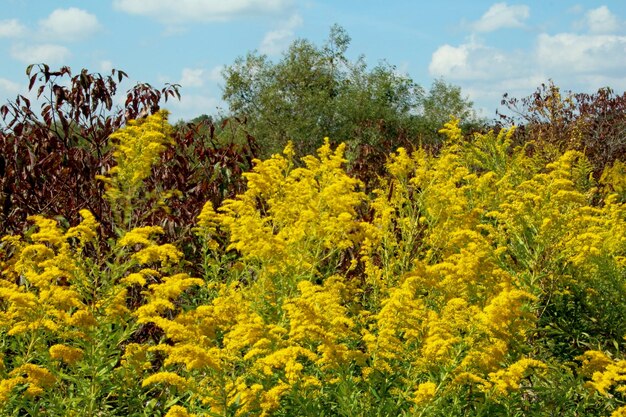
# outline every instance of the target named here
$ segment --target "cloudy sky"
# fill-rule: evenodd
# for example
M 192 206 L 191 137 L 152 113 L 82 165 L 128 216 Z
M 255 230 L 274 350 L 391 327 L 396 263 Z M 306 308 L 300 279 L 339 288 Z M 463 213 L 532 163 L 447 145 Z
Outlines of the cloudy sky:
M 433 1 L 403 0 L 378 1 L 364 0 L 108 0 L 91 1 L 63 0 L 0 0 L 0 102 L 26 91 L 27 81 L 24 71 L 28 64 L 46 62 L 52 67 L 68 65 L 76 72 L 83 68 L 103 73 L 115 68 L 126 71 L 131 79 L 126 88 L 139 81 L 161 86 L 166 82 L 182 84 L 182 101 L 168 104 L 174 119 L 191 118 L 204 113 L 215 114 L 221 106 L 221 69 L 249 51 L 256 50 L 276 60 L 294 38 L 306 38 L 320 45 L 327 38 L 330 26 L 336 22 L 345 28 L 352 39 L 349 54 L 352 59 L 363 54 L 370 66 L 385 60 L 426 88 L 438 77 L 460 86 L 487 118 L 493 117 L 504 92 L 520 97 L 528 95 L 549 78 L 566 90 L 590 92 L 607 85 L 620 94 L 626 89 L 626 1 L 556 1 L 538 0 L 519 2 L 444 0 Z

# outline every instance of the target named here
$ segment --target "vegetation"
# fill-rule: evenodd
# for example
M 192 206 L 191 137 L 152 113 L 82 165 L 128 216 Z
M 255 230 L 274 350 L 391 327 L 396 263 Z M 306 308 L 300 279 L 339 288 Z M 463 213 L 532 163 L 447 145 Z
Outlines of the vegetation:
M 0 416 L 522 416 L 543 415 L 626 416 L 626 165 L 623 158 L 624 97 L 602 89 L 597 94 L 561 96 L 556 86 L 543 87 L 531 98 L 507 101 L 523 125 L 463 130 L 461 119 L 444 115 L 447 108 L 472 119 L 471 107 L 457 88 L 437 80 L 428 94 L 386 66 L 370 71 L 344 58 L 347 36 L 337 27 L 323 49 L 298 40 L 278 65 L 252 54 L 228 69 L 230 89 L 246 65 L 259 65 L 258 80 L 239 80 L 255 97 L 233 93 L 233 116 L 215 121 L 210 116 L 172 126 L 160 100 L 177 95 L 177 85 L 157 89 L 141 83 L 128 92 L 125 107 L 114 110 L 111 99 L 125 73 L 114 70 L 110 76 L 30 66 L 31 86 L 48 102 L 37 117 L 24 95 L 0 108 L 4 123 L 0 138 Z M 333 136 L 317 145 L 317 135 L 348 135 L 349 144 Z M 288 117 L 297 102 L 304 110 L 302 118 Z M 305 65 L 299 60 L 315 58 L 319 65 Z M 336 88 L 322 93 L 323 81 Z
M 347 143 L 351 160 L 365 145 L 385 154 L 384 149 L 392 149 L 415 140 L 431 144 L 441 140 L 437 129 L 454 113 L 468 122 L 476 122 L 471 103 L 461 95 L 461 90 L 438 79 L 434 84 L 428 94 L 408 76 L 400 74 L 395 67 L 383 62 L 371 69 L 366 65 L 364 56 L 352 62 L 345 56 L 351 39 L 341 27 L 334 25 L 326 43 L 319 48 L 306 40 L 298 40 L 291 45 L 279 62 L 273 63 L 264 55 L 250 53 L 225 69 L 224 74 L 226 80 L 223 97 L 234 115 L 246 118 L 248 131 L 259 140 L 264 158 L 279 152 L 291 140 L 297 155 L 303 156 L 314 152 L 323 142 L 323 137 L 331 137 L 334 141 Z

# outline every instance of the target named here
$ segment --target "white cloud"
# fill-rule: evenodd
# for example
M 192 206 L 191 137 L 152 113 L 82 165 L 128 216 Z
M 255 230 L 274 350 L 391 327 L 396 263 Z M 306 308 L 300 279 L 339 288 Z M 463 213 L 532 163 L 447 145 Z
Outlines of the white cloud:
M 621 26 L 617 17 L 609 10 L 607 6 L 601 6 L 601 7 L 588 11 L 585 16 L 585 21 L 591 33 L 609 33 L 617 31 Z
M 477 32 L 490 32 L 504 28 L 524 28 L 524 22 L 530 15 L 529 7 L 525 5 L 513 5 L 509 6 L 504 2 L 493 4 L 483 15 L 480 19 L 472 24 L 472 28 Z
M 19 93 L 21 90 L 21 85 L 10 80 L 4 78 L 0 78 L 0 92 L 1 92 L 3 96 L 20 94 Z
M 264 37 L 259 48 L 259 51 L 264 54 L 273 55 L 278 55 L 287 47 L 293 38 L 295 29 L 303 24 L 302 18 L 297 14 L 281 24 L 280 27 L 275 30 L 268 32 Z
M 502 51 L 472 40 L 456 47 L 447 44 L 440 47 L 433 53 L 429 67 L 429 72 L 434 78 L 442 77 L 457 80 L 485 80 L 505 74 L 512 76 L 518 76 L 524 67 L 523 62 L 525 58 L 520 51 Z
M 552 73 L 574 74 L 613 73 L 621 72 L 623 74 L 626 70 L 626 36 L 608 35 L 580 35 L 569 33 L 563 33 L 552 36 L 545 34 L 538 35 L 536 55 L 539 64 Z
M 46 18 L 39 21 L 40 30 L 43 36 L 56 40 L 69 41 L 75 41 L 83 39 L 92 35 L 98 31 L 101 27 L 96 16 L 83 10 L 73 7 L 66 9 L 56 9 Z
M 193 94 L 182 92 L 180 101 L 176 100 L 168 101 L 167 106 L 172 112 L 171 122 L 180 119 L 189 120 L 202 114 L 216 114 L 216 109 L 223 104 L 219 99 L 205 95 L 197 94 Z
M 180 80 L 178 83 L 183 87 L 200 87 L 204 85 L 205 79 L 205 70 L 201 69 L 184 68 L 182 71 L 182 75 Z
M 63 46 L 54 44 L 39 44 L 30 46 L 24 45 L 14 45 L 11 49 L 10 53 L 13 58 L 26 64 L 40 63 L 53 64 L 65 64 L 72 54 L 69 49 Z
M 111 71 L 113 68 L 113 63 L 107 59 L 104 59 L 98 63 L 98 70 L 103 73 L 111 72 Z
M 532 93 L 537 87 L 551 79 L 564 89 L 582 92 L 592 92 L 601 87 L 610 86 L 616 89 L 626 89 L 626 81 L 622 75 L 626 70 L 626 36 L 602 35 L 579 35 L 568 33 L 553 35 L 542 34 L 538 36 L 535 49 L 531 51 L 514 51 L 502 50 L 478 43 L 472 42 L 457 46 L 445 45 L 441 47 L 433 54 L 429 69 L 433 77 L 445 77 L 448 81 L 461 86 L 463 90 L 477 105 L 484 115 L 493 115 L 495 108 L 489 108 L 483 103 L 494 103 L 506 92 L 513 97 L 523 97 Z
M 26 32 L 26 27 L 20 23 L 18 19 L 10 19 L 8 20 L 0 20 L 0 38 L 17 38 L 23 36 Z
M 265 14 L 281 14 L 292 5 L 292 0 L 231 0 L 227 1 L 221 0 L 114 0 L 113 4 L 115 9 L 131 14 L 147 16 L 169 25 L 175 25 L 183 22 L 196 21 L 202 22 L 225 21 L 244 16 L 255 16 Z
M 436 77 L 449 77 L 457 71 L 467 72 L 467 62 L 470 46 L 466 44 L 456 47 L 446 44 L 437 49 L 433 54 L 429 66 L 429 70 L 430 74 Z
M 224 68 L 224 66 L 222 65 L 218 65 L 211 69 L 211 70 L 208 77 L 210 81 L 215 81 L 213 82 L 222 81 L 223 77 L 222 72 Z

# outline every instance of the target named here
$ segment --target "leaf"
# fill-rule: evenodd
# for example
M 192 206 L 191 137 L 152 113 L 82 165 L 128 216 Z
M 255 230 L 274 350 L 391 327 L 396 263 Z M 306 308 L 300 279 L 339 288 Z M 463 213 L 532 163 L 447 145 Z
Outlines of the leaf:
M 28 88 L 29 92 L 31 90 L 36 80 L 37 76 L 37 74 L 34 74 L 30 79 L 30 80 Z M 28 71 L 27 72 L 28 74 Z

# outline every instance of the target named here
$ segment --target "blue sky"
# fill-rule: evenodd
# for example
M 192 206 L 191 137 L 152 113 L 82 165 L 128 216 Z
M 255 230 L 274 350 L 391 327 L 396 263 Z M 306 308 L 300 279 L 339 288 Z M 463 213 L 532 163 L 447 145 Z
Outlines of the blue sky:
M 444 0 L 432 1 L 402 0 L 393 1 L 353 0 L 82 0 L 0 0 L 0 102 L 26 91 L 27 83 L 24 71 L 29 63 L 45 62 L 54 67 L 69 65 L 76 73 L 82 68 L 105 73 L 115 68 L 127 71 L 131 80 L 124 89 L 141 80 L 161 87 L 165 82 L 181 84 L 182 101 L 168 104 L 174 120 L 216 113 L 225 106 L 221 100 L 221 69 L 249 51 L 257 50 L 277 60 L 292 40 L 303 37 L 320 45 L 327 37 L 330 26 L 335 23 L 344 27 L 352 38 L 349 57 L 364 55 L 371 66 L 385 60 L 426 88 L 437 78 L 459 85 L 485 117 L 494 117 L 504 92 L 520 97 L 529 94 L 543 82 L 552 79 L 563 89 L 590 93 L 607 85 L 620 94 L 626 90 L 626 1 L 535 1 L 511 2 Z

